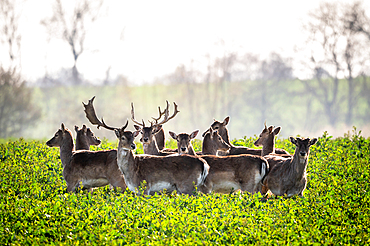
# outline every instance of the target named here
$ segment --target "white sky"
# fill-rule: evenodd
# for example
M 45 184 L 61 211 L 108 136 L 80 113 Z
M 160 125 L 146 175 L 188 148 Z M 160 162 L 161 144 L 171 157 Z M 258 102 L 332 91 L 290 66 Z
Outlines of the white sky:
M 223 38 L 230 49 L 239 49 L 241 54 L 248 52 L 259 54 L 263 57 L 273 51 L 289 56 L 294 56 L 294 45 L 302 45 L 305 38 L 302 33 L 302 24 L 306 19 L 309 11 L 318 7 L 321 1 L 317 0 L 304 1 L 290 0 L 281 1 L 273 0 L 248 1 L 132 1 L 105 0 L 101 17 L 89 31 L 86 40 L 86 50 L 79 59 L 77 65 L 79 70 L 85 78 L 94 81 L 102 81 L 105 77 L 105 71 L 111 66 L 111 78 L 115 78 L 117 74 L 123 74 L 135 83 L 150 82 L 156 77 L 173 72 L 180 63 L 188 64 L 192 59 L 201 61 L 208 52 L 214 57 L 217 52 L 216 42 Z M 22 46 L 21 56 L 22 72 L 26 80 L 31 81 L 44 76 L 46 68 L 49 74 L 54 74 L 62 68 L 69 68 L 73 66 L 73 59 L 68 44 L 61 40 L 52 39 L 48 42 L 48 36 L 44 27 L 39 24 L 41 20 L 51 15 L 52 0 L 27 0 L 23 5 L 20 27 L 22 31 Z M 75 0 L 62 0 L 62 4 L 71 4 Z M 3 58 L 0 62 L 5 62 Z

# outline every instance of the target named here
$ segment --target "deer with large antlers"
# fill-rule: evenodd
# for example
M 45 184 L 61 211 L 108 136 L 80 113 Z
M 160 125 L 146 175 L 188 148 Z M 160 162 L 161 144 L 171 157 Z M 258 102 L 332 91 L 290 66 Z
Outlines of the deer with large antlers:
M 217 150 L 227 151 L 230 147 L 221 137 L 215 129 L 215 132 L 211 127 L 204 136 L 202 153 L 208 155 L 201 155 L 202 158 L 207 161 L 210 167 L 209 173 L 203 186 L 200 187 L 200 191 L 204 193 L 209 193 L 213 191 L 219 193 L 229 193 L 236 190 L 247 191 L 251 193 L 261 192 L 262 186 L 262 180 L 269 170 L 269 166 L 267 162 L 263 157 L 251 155 L 223 156 L 215 156 Z M 187 134 L 183 133 L 178 135 L 173 134 L 178 143 L 179 153 L 185 153 L 195 155 L 194 150 L 190 142 L 191 136 Z
M 223 156 L 224 155 L 231 155 L 248 154 L 257 155 L 261 156 L 262 152 L 262 150 L 260 149 L 256 149 L 250 148 L 243 146 L 235 146 L 230 143 L 229 135 L 227 127 L 226 127 L 229 122 L 230 118 L 229 116 L 225 118 L 223 122 L 218 121 L 214 119 L 214 121 L 211 126 L 212 130 L 217 130 L 226 143 L 228 143 L 231 147 L 229 151 L 227 152 L 221 152 Z M 282 149 L 275 149 L 276 153 L 281 154 L 289 154 L 288 152 Z M 208 130 L 204 132 L 202 136 L 204 137 L 205 135 L 209 130 Z
M 81 150 L 74 153 L 74 145 L 71 131 L 66 128 L 62 122 L 61 128 L 55 133 L 55 136 L 45 143 L 50 147 L 60 147 L 60 156 L 63 167 L 63 176 L 67 184 L 67 191 L 69 192 L 74 191 L 81 181 L 84 189 L 92 190 L 92 188 L 104 186 L 110 184 L 114 187 L 121 187 L 124 193 L 126 186 L 122 173 L 121 173 L 117 164 L 117 150 L 97 151 L 93 151 Z
M 83 125 L 81 129 L 77 126 L 75 126 L 76 136 L 76 142 L 75 149 L 78 150 L 90 150 L 90 146 L 93 145 L 97 146 L 98 145 L 101 143 L 101 139 L 100 141 L 91 130 L 90 128 L 86 127 L 86 125 Z
M 167 149 L 163 149 L 165 140 L 164 139 L 164 133 L 162 125 L 175 117 L 179 112 L 177 108 L 177 105 L 174 101 L 174 113 L 169 117 L 169 104 L 166 100 L 166 107 L 162 113 L 161 109 L 158 106 L 159 112 L 159 117 L 157 118 L 152 117 L 153 121 L 149 121 L 151 126 L 146 126 L 144 120 L 142 120 L 142 123 L 136 120 L 134 114 L 134 107 L 132 102 L 131 105 L 131 120 L 138 125 L 134 125 L 135 129 L 139 131 L 142 135 L 141 140 L 145 154 L 156 155 L 164 155 L 173 154 L 174 150 Z M 162 116 L 164 116 L 161 121 Z
M 134 141 L 135 137 L 141 132 L 137 131 L 125 131 L 126 126 L 121 128 L 116 128 L 108 126 L 102 121 L 98 120 L 93 106 L 91 99 L 88 104 L 84 104 L 86 116 L 92 124 L 103 127 L 109 130 L 113 130 L 119 140 L 117 158 L 119 167 L 124 176 L 127 186 L 131 191 L 136 192 L 145 179 L 146 185 L 145 194 L 153 194 L 164 190 L 165 189 L 169 192 L 176 190 L 180 193 L 192 195 L 195 190 L 194 186 L 199 186 L 203 185 L 209 170 L 209 165 L 203 159 L 194 156 L 186 155 L 155 156 L 151 155 L 136 155 L 132 152 L 136 148 Z
M 315 138 L 311 140 L 309 138 L 303 139 L 290 137 L 290 141 L 296 146 L 296 149 L 293 158 L 289 158 L 287 159 L 281 158 L 280 162 L 273 167 L 265 178 L 263 182 L 263 193 L 267 193 L 269 189 L 274 195 L 281 196 L 286 194 L 289 197 L 298 194 L 299 196 L 303 196 L 303 192 L 306 186 L 307 182 L 306 174 L 306 170 L 308 163 L 310 148 L 313 145 L 317 142 L 317 139 Z M 278 159 L 280 158 L 273 155 L 268 155 L 264 157 L 268 160 L 270 158 Z

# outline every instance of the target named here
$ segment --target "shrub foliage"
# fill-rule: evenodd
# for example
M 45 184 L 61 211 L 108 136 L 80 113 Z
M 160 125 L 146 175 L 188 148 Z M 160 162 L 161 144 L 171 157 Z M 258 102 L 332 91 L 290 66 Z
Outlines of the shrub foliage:
M 137 196 L 128 191 L 124 195 L 107 187 L 96 189 L 93 194 L 80 190 L 75 194 L 65 193 L 66 185 L 62 176 L 62 168 L 59 155 L 59 149 L 47 147 L 44 142 L 19 140 L 0 144 L 1 185 L 0 190 L 0 243 L 4 245 L 33 245 L 46 244 L 69 245 L 164 244 L 178 244 L 182 245 L 195 244 L 317 244 L 358 244 L 362 245 L 370 243 L 370 205 L 369 172 L 370 140 L 362 137 L 355 132 L 340 138 L 334 139 L 326 133 L 320 138 L 318 144 L 312 146 L 308 168 L 308 183 L 304 198 L 294 197 L 289 199 L 284 197 L 271 198 L 266 201 L 258 194 L 254 195 L 237 193 L 227 195 L 213 194 L 209 195 L 197 194 L 192 197 L 172 193 L 152 196 Z M 285 148 L 292 154 L 294 150 L 288 140 L 279 140 L 276 147 Z M 250 146 L 255 138 L 234 140 L 234 144 Z M 115 148 L 116 144 L 103 141 L 101 148 Z

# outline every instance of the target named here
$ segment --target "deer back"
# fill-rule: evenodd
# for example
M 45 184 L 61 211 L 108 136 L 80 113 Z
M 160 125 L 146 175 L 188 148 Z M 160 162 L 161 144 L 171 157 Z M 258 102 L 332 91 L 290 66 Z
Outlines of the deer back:
M 220 193 L 229 193 L 238 189 L 252 193 L 260 191 L 260 183 L 268 171 L 268 163 L 263 157 L 251 155 L 223 156 L 206 155 L 201 157 L 209 164 L 210 168 L 205 184 L 202 188 L 202 191 L 206 193 L 213 191 Z

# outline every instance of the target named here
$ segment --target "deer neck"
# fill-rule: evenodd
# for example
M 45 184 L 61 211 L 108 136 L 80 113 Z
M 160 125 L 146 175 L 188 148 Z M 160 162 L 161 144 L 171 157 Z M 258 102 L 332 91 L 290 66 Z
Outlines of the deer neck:
M 307 166 L 308 162 L 308 153 L 306 158 L 301 156 L 300 156 L 298 148 L 296 148 L 294 155 L 292 159 L 292 162 L 291 164 L 292 170 L 290 170 L 294 173 L 296 173 L 298 178 L 302 176 L 306 171 Z
M 268 137 L 263 145 L 262 150 L 262 156 L 268 155 L 270 154 L 274 154 L 275 152 L 275 147 L 274 136 L 272 135 Z
M 87 142 L 87 141 L 80 140 L 82 139 L 78 137 L 76 139 L 76 150 L 90 150 L 90 146 Z
M 217 147 L 213 144 L 211 139 L 210 138 L 210 134 L 206 134 L 203 140 L 202 149 L 202 154 L 205 155 L 216 155 L 217 153 Z
M 131 178 L 132 171 L 134 167 L 134 161 L 135 157 L 133 152 L 132 150 L 127 148 L 120 147 L 118 148 L 117 157 L 117 163 L 120 170 L 126 179 L 126 177 L 129 178 Z
M 189 155 L 193 155 L 196 156 L 196 154 L 192 145 L 190 144 L 188 147 L 188 153 Z
M 61 146 L 60 147 L 60 156 L 63 167 L 65 167 L 70 161 L 71 160 L 74 149 L 74 147 L 73 140 L 71 136 L 67 136 L 64 140 Z
M 231 146 L 233 146 L 230 142 L 229 136 L 228 129 L 225 128 L 225 129 L 220 132 L 219 133 L 222 138 L 225 142 Z
M 143 143 L 143 149 L 145 154 L 154 155 L 159 155 L 159 149 L 156 142 L 154 136 L 150 144 L 146 143 Z

